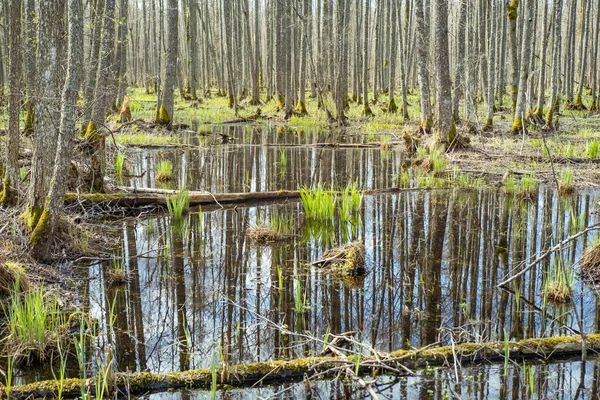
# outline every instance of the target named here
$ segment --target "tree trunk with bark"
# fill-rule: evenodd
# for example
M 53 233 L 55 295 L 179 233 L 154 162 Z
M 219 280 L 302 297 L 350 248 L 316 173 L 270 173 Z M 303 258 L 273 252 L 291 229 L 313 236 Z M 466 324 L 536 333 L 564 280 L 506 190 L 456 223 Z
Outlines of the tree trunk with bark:
M 22 71 L 21 44 L 21 10 L 22 0 L 10 0 L 8 22 L 9 45 L 8 62 L 8 131 L 6 147 L 6 155 L 5 174 L 3 178 L 3 190 L 0 196 L 0 204 L 7 206 L 12 206 L 16 204 L 18 199 L 19 167 L 18 163 L 20 130 L 19 129 L 19 119 L 21 104 L 21 81 Z
M 435 67 L 436 89 L 435 116 L 436 120 L 435 129 L 435 142 L 443 144 L 451 143 L 455 138 L 456 134 L 456 128 L 452 119 L 452 106 L 449 51 L 448 40 L 448 0 L 433 0 L 435 17 L 435 52 L 434 61 Z
M 59 228 L 59 222 L 63 212 L 65 195 L 67 188 L 71 152 L 75 133 L 78 93 L 80 86 L 83 56 L 83 11 L 82 0 L 69 0 L 68 7 L 68 18 L 69 22 L 67 71 L 66 80 L 62 91 L 58 145 L 56 153 L 51 184 L 43 211 L 30 237 L 30 252 L 36 259 L 44 260 L 52 254 L 51 250 L 55 236 Z
M 158 112 L 158 117 L 157 121 L 159 125 L 165 126 L 169 129 L 172 128 L 174 113 L 174 92 L 177 69 L 178 47 L 178 19 L 179 15 L 178 6 L 178 0 L 168 0 L 167 5 L 167 44 L 165 64 L 164 86 L 161 105 Z

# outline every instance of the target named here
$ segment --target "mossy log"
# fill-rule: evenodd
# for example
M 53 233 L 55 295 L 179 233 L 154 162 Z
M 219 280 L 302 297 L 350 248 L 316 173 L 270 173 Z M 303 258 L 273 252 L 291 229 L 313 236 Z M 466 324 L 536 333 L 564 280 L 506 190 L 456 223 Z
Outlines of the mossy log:
M 120 192 L 110 193 L 95 193 L 89 194 L 67 193 L 64 201 L 68 204 L 80 202 L 84 205 L 101 203 L 110 206 L 139 207 L 153 205 L 166 207 L 167 200 L 180 192 L 175 190 L 147 188 L 119 187 Z M 189 206 L 220 206 L 240 204 L 249 204 L 272 201 L 300 200 L 300 191 L 292 190 L 278 190 L 280 191 L 260 192 L 226 193 L 214 193 L 194 191 L 189 191 Z M 391 188 L 362 191 L 367 195 L 372 195 L 408 191 L 429 190 L 426 188 L 412 188 L 406 189 Z
M 321 377 L 334 376 L 339 372 L 339 368 L 354 363 L 353 356 L 347 357 L 310 357 L 293 360 L 284 360 L 243 364 L 227 367 L 227 371 L 223 371 L 221 366 L 216 376 L 221 377 L 218 384 L 230 387 L 245 387 L 301 380 L 305 377 L 311 378 L 317 374 Z M 465 364 L 483 360 L 494 361 L 505 360 L 505 345 L 501 342 L 494 343 L 465 343 L 452 346 L 435 347 L 418 350 L 400 350 L 390 353 L 380 353 L 377 357 L 361 357 L 360 373 L 369 373 L 379 365 L 400 369 L 413 369 L 435 366 L 453 365 L 455 362 Z M 123 393 L 144 393 L 150 391 L 187 388 L 210 389 L 212 384 L 212 375 L 209 367 L 182 372 L 162 373 L 138 372 L 134 373 L 118 373 L 114 375 L 114 385 Z M 562 336 L 553 338 L 530 339 L 509 343 L 508 350 L 510 359 L 539 358 L 547 360 L 582 354 L 582 340 L 580 336 Z M 29 384 L 13 386 L 10 391 L 10 399 L 43 398 L 55 398 L 59 381 L 42 381 Z M 79 397 L 81 387 L 94 393 L 96 381 L 93 377 L 87 380 L 74 378 L 63 380 L 63 397 Z M 588 350 L 600 351 L 600 334 L 590 334 L 586 341 Z

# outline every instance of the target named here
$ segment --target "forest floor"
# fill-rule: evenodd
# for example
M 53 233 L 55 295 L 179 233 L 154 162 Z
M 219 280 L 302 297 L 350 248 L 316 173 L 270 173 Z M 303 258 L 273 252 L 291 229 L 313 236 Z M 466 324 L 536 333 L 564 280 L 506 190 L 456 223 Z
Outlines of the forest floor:
M 517 176 L 534 175 L 539 181 L 556 185 L 564 181 L 569 181 L 577 187 L 600 187 L 599 151 L 600 143 L 600 114 L 582 110 L 560 110 L 558 129 L 550 130 L 538 125 L 530 125 L 526 133 L 515 135 L 510 132 L 512 117 L 510 110 L 510 98 L 505 96 L 504 103 L 495 114 L 493 129 L 468 131 L 460 122 L 457 128 L 460 134 L 469 138 L 470 146 L 465 149 L 455 149 L 447 154 L 449 167 L 474 176 L 484 177 L 488 183 L 498 184 L 507 173 L 513 173 Z M 399 109 L 397 113 L 387 113 L 389 99 L 383 94 L 370 106 L 375 116 L 366 118 L 362 116 L 362 105 L 351 102 L 347 111 L 348 123 L 342 128 L 330 124 L 324 111 L 319 108 L 316 99 L 307 96 L 307 115 L 293 115 L 286 120 L 276 109 L 276 102 L 272 100 L 258 106 L 251 106 L 242 101 L 237 115 L 228 105 L 227 98 L 212 93 L 210 97 L 205 97 L 200 100 L 187 100 L 176 96 L 176 122 L 197 126 L 200 132 L 206 124 L 226 124 L 241 121 L 258 124 L 263 123 L 276 125 L 279 129 L 292 129 L 299 135 L 307 131 L 319 132 L 343 129 L 346 135 L 358 137 L 365 143 L 381 146 L 384 151 L 395 147 L 406 152 L 403 136 L 417 137 L 423 145 L 430 141 L 430 137 L 418 135 L 419 99 L 417 95 L 408 95 L 407 119 L 402 117 L 401 98 L 395 97 Z M 125 129 L 115 138 L 118 144 L 137 146 L 175 146 L 180 143 L 178 137 L 170 132 L 138 129 Z M 155 103 L 155 94 L 146 94 L 143 89 L 131 89 L 130 93 L 133 118 L 152 122 Z M 475 126 L 482 126 L 484 119 L 484 104 L 480 102 Z M 258 114 L 263 117 L 255 122 L 247 121 Z M 333 105 L 329 104 L 328 108 L 332 111 Z

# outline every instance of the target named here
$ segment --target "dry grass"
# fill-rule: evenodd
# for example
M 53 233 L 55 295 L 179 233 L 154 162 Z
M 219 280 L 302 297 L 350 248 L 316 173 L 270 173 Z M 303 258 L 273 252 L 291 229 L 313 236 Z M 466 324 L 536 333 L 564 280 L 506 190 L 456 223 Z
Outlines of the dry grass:
M 129 278 L 126 271 L 124 269 L 118 268 L 113 268 L 108 271 L 107 276 L 107 280 L 109 285 L 114 285 L 116 286 L 125 284 L 128 280 Z
M 585 250 L 583 255 L 580 261 L 580 268 L 581 274 L 585 276 L 588 279 L 596 283 L 600 282 L 600 242 L 590 246 Z
M 266 244 L 281 241 L 287 238 L 283 235 L 275 228 L 267 225 L 259 224 L 251 227 L 246 230 L 246 236 L 252 241 L 257 244 Z
M 364 267 L 365 259 L 365 248 L 363 243 L 359 241 L 356 241 L 331 249 L 325 252 L 320 260 L 314 262 L 313 265 L 319 265 L 339 278 L 343 279 L 353 277 L 363 276 L 367 273 Z
M 561 183 L 563 182 L 559 183 L 559 193 L 562 195 L 569 195 L 573 193 L 574 191 L 574 185 L 571 183 Z
M 23 268 L 17 263 L 8 261 L 0 265 L 0 296 L 5 297 L 9 296 L 15 288 L 16 281 L 18 281 L 18 288 L 19 292 L 27 292 L 30 288 L 30 281 Z
M 551 303 L 557 305 L 568 303 L 571 299 L 571 294 L 569 289 L 567 285 L 563 283 L 559 282 L 554 282 L 548 286 L 547 293 L 547 300 Z

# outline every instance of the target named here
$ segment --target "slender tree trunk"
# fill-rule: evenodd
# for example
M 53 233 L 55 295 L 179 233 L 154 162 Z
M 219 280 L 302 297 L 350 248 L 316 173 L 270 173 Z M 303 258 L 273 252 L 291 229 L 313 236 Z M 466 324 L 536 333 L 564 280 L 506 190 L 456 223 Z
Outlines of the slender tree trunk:
M 521 63 L 517 103 L 513 120 L 512 128 L 512 132 L 516 134 L 521 132 L 525 128 L 526 118 L 528 80 L 531 69 L 530 61 L 532 26 L 533 28 L 533 12 L 533 0 L 525 0 L 524 15 L 523 37 L 522 40 Z
M 489 17 L 487 28 L 488 30 L 487 37 L 489 57 L 487 65 L 487 71 L 488 79 L 486 99 L 486 119 L 485 128 L 491 128 L 493 125 L 494 103 L 494 92 L 496 85 L 495 79 L 496 75 L 494 70 L 496 62 L 496 36 L 497 24 L 496 11 L 497 3 L 493 1 L 490 6 Z
M 387 110 L 391 113 L 397 113 L 398 108 L 394 99 L 395 79 L 396 59 L 397 57 L 396 52 L 398 45 L 395 39 L 396 39 L 398 30 L 396 14 L 397 16 L 397 8 L 396 1 L 389 1 L 389 17 L 388 21 L 390 33 L 388 37 L 389 70 L 388 73 L 388 98 L 389 98 Z
M 594 112 L 598 111 L 598 78 L 598 52 L 600 41 L 600 6 L 597 6 L 596 10 L 595 29 L 594 27 L 595 34 L 594 47 L 592 63 L 592 102 L 589 110 Z
M 3 179 L 3 190 L 0 196 L 0 203 L 6 206 L 12 206 L 16 204 L 18 199 L 19 166 L 18 162 L 20 133 L 19 128 L 19 119 L 21 104 L 21 86 L 22 68 L 21 39 L 22 35 L 21 28 L 21 14 L 22 0 L 10 0 L 9 8 L 8 23 L 9 49 L 8 58 L 8 130 L 6 150 L 6 170 Z
M 27 97 L 25 123 L 24 124 L 24 133 L 33 133 L 34 125 L 35 104 L 34 99 L 34 82 L 36 82 L 36 45 L 37 41 L 35 25 L 36 14 L 35 7 L 35 0 L 25 0 L 24 6 L 25 12 L 25 22 L 23 32 L 24 59 L 25 79 L 26 84 L 25 91 Z
M 172 128 L 174 113 L 174 94 L 177 69 L 178 45 L 178 19 L 179 15 L 178 6 L 178 0 L 168 0 L 167 5 L 167 46 L 165 62 L 164 89 L 163 87 L 162 102 L 160 108 L 157 122 L 161 125 L 165 126 L 169 129 Z
M 427 66 L 429 43 L 429 20 L 424 17 L 424 7 L 423 0 L 415 0 L 416 20 L 417 50 L 418 75 L 420 98 L 420 110 L 421 128 L 428 133 L 432 126 L 432 117 L 429 83 L 429 74 Z
M 118 73 L 116 77 L 118 85 L 115 107 L 118 111 L 126 93 L 128 76 L 127 71 L 127 46 L 129 38 L 128 32 L 129 10 L 129 0 L 120 0 L 120 16 L 118 28 L 118 39 L 117 51 L 116 68 L 118 68 Z
M 31 236 L 31 253 L 35 258 L 43 260 L 51 256 L 51 248 L 57 231 L 59 227 L 59 222 L 64 206 L 64 199 L 67 188 L 70 161 L 70 157 L 75 130 L 77 101 L 80 86 L 83 55 L 83 11 L 82 0 L 69 0 L 68 7 L 68 17 L 69 23 L 67 73 L 66 79 L 62 93 L 58 144 L 53 171 L 52 181 L 46 201 L 44 210 Z
M 583 103 L 582 98 L 585 76 L 585 69 L 587 65 L 588 47 L 587 49 L 588 36 L 590 31 L 589 27 L 591 18 L 591 12 L 590 12 L 593 3 L 589 2 L 583 2 L 582 7 L 584 7 L 583 14 L 583 18 L 581 31 L 580 54 L 579 56 L 580 60 L 579 82 L 578 89 L 575 99 L 574 105 L 574 109 L 585 110 L 586 108 Z
M 549 106 L 546 116 L 546 125 L 549 127 L 555 127 L 554 115 L 554 111 L 559 109 L 560 89 L 561 48 L 562 27 L 561 23 L 562 19 L 562 0 L 554 0 L 553 13 L 554 22 L 553 23 L 553 54 L 552 75 L 551 94 Z
M 84 101 L 83 120 L 84 122 L 83 127 L 85 128 L 87 123 L 92 119 L 92 111 L 94 107 L 94 103 L 97 99 L 94 98 L 96 86 L 100 56 L 100 49 L 102 38 L 103 21 L 105 20 L 104 13 L 106 2 L 111 0 L 98 0 L 96 9 L 91 11 L 95 14 L 93 25 L 93 31 L 91 40 L 90 57 L 89 55 L 87 74 L 85 79 L 83 101 Z
M 363 85 L 363 89 L 362 93 L 363 99 L 363 106 L 362 115 L 366 117 L 370 117 L 374 115 L 369 105 L 368 84 L 369 56 L 369 49 L 370 45 L 369 40 L 369 18 L 370 0 L 365 0 L 364 2 L 363 26 L 364 24 L 363 39 Z
M 546 65 L 548 41 L 551 31 L 548 27 L 548 3 L 544 1 L 544 5 L 542 21 L 542 43 L 540 51 L 540 72 L 538 82 L 538 87 L 537 104 L 534 113 L 535 118 L 541 121 L 543 120 L 543 110 L 545 99 L 546 75 Z
M 453 117 L 455 122 L 460 121 L 459 110 L 459 105 L 461 96 L 465 92 L 464 87 L 465 83 L 464 74 L 465 66 L 464 68 L 465 60 L 465 34 L 467 22 L 468 6 L 470 4 L 470 0 L 465 0 L 460 2 L 458 25 L 457 29 L 458 31 L 456 42 L 456 66 L 454 80 L 453 107 Z
M 90 191 L 104 192 L 105 158 L 105 137 L 101 132 L 105 122 L 107 113 L 110 108 L 111 101 L 114 97 L 114 93 L 111 95 L 109 82 L 112 71 L 111 64 L 114 48 L 114 24 L 115 0 L 106 0 L 100 48 L 100 55 L 98 63 L 94 97 L 91 118 L 86 131 L 85 136 L 90 144 L 91 166 L 93 173 L 93 177 L 90 186 Z
M 510 78 L 512 102 L 512 107 L 515 111 L 517 101 L 519 76 L 519 72 L 518 49 L 519 43 L 517 39 L 518 0 L 507 0 L 507 14 L 509 25 L 509 48 L 511 63 L 511 73 Z
M 433 0 L 435 17 L 435 54 L 434 59 L 436 75 L 436 111 L 435 142 L 444 144 L 452 142 L 456 135 L 456 129 L 452 119 L 452 106 L 449 52 L 448 39 L 448 0 Z
M 27 227 L 31 230 L 35 227 L 42 213 L 53 166 L 58 133 L 59 105 L 55 94 L 59 91 L 58 82 L 59 42 L 61 38 L 58 24 L 53 23 L 64 18 L 64 2 L 60 0 L 42 0 L 39 5 L 36 58 L 38 75 L 37 88 L 35 94 L 35 131 L 34 146 L 32 159 L 30 188 L 28 196 L 26 216 Z

